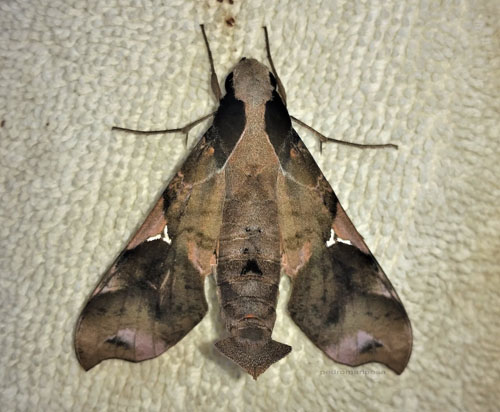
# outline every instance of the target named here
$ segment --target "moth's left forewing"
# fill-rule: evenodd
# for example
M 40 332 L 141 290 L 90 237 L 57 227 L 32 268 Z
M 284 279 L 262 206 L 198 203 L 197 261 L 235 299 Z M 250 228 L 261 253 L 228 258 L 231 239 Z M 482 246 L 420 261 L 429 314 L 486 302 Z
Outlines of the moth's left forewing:
M 279 218 L 282 241 L 282 270 L 293 279 L 293 289 L 288 308 L 293 319 L 309 338 L 331 358 L 341 363 L 354 366 L 373 361 L 383 363 L 399 374 L 403 371 L 409 359 L 412 343 L 411 326 L 404 308 L 393 287 L 341 206 L 333 191 L 298 135 L 293 130 L 286 151 L 282 152 L 280 157 L 283 173 L 278 179 Z
M 204 277 L 210 273 L 215 260 L 214 252 L 220 228 L 222 204 L 224 189 L 224 176 L 215 157 L 214 141 L 209 130 L 195 147 L 181 169 L 174 177 L 143 224 L 109 270 L 104 276 L 81 313 L 75 333 L 75 349 L 79 360 L 84 369 L 89 369 L 105 359 L 118 358 L 136 362 L 156 357 L 180 340 L 202 319 L 207 310 L 203 287 Z

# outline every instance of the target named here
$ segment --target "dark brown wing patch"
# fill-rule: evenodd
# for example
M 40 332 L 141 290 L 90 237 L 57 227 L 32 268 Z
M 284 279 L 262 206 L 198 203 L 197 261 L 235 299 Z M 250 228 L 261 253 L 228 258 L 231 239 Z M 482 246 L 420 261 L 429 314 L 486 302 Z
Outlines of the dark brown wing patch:
M 150 242 L 146 242 L 129 251 L 125 252 L 112 269 L 114 288 L 105 287 L 90 300 L 84 309 L 77 327 L 76 342 L 76 351 L 81 364 L 87 370 L 103 360 L 110 358 L 119 358 L 131 361 L 140 361 L 158 356 L 186 335 L 203 317 L 208 307 L 204 298 L 202 277 L 194 270 L 186 255 L 178 256 L 169 252 L 170 246 L 162 240 L 155 240 Z

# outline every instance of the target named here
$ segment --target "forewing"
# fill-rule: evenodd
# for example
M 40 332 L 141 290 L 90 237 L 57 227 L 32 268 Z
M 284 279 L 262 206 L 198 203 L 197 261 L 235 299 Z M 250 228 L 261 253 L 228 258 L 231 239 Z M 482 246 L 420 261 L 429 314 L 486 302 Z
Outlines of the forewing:
M 75 349 L 81 365 L 87 370 L 106 359 L 119 358 L 135 362 L 156 357 L 180 340 L 202 319 L 208 309 L 203 290 L 203 277 L 210 274 L 215 261 L 214 253 L 220 228 L 224 181 L 223 173 L 219 170 L 221 159 L 215 160 L 214 140 L 204 136 L 193 150 L 181 169 L 172 180 L 144 223 L 100 282 L 80 315 L 75 334 Z M 210 129 L 205 136 L 210 136 Z
M 341 363 L 354 366 L 373 361 L 383 363 L 399 374 L 403 371 L 409 359 L 412 345 L 412 335 L 410 323 L 404 308 L 393 287 L 341 206 L 332 189 L 297 134 L 292 130 L 292 137 L 279 155 L 283 171 L 278 180 L 279 217 L 282 240 L 282 270 L 293 279 L 293 288 L 288 308 L 292 318 L 308 337 L 332 359 Z

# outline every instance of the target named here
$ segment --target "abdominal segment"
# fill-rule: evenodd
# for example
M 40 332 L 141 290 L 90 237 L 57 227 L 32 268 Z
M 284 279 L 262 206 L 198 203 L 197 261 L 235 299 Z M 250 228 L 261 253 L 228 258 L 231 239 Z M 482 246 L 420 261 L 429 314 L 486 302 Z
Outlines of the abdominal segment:
M 232 336 L 252 341 L 266 341 L 270 339 L 276 316 L 275 308 L 277 300 L 280 269 L 279 231 L 277 223 L 277 204 L 271 200 L 248 202 L 243 203 L 235 199 L 228 199 L 225 203 L 223 224 L 221 230 L 218 255 L 217 276 L 217 282 L 222 313 L 227 329 Z

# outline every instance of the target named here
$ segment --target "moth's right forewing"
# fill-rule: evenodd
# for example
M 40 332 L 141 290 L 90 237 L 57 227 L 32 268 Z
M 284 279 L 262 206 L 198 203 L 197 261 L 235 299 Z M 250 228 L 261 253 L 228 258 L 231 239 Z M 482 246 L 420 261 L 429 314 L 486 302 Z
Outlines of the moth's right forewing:
M 412 342 L 411 326 L 404 308 L 390 282 L 345 213 L 333 191 L 299 137 L 293 133 L 288 152 L 284 152 L 280 158 L 284 173 L 278 178 L 279 217 L 282 240 L 282 270 L 293 279 L 293 288 L 288 307 L 292 318 L 308 337 L 331 358 L 341 363 L 354 366 L 374 361 L 385 364 L 396 372 L 401 374 L 407 363 L 411 352 Z
M 208 309 L 203 290 L 203 277 L 210 274 L 215 264 L 215 251 L 221 223 L 221 215 L 224 190 L 224 174 L 220 167 L 221 159 L 216 160 L 213 134 L 210 129 L 193 150 L 179 172 L 174 177 L 146 220 L 99 284 L 80 315 L 75 336 L 75 348 L 80 363 L 87 370 L 106 359 L 118 358 L 136 362 L 158 356 L 185 336 L 203 317 Z

